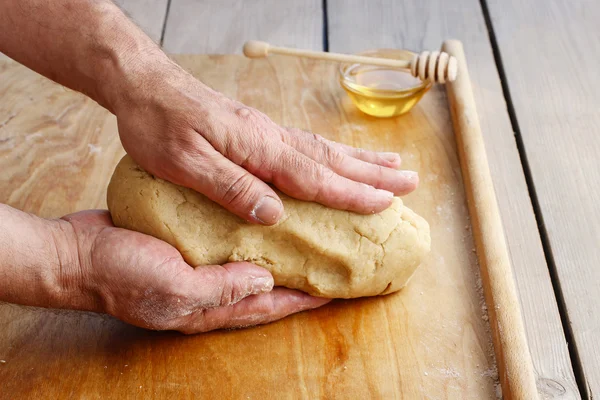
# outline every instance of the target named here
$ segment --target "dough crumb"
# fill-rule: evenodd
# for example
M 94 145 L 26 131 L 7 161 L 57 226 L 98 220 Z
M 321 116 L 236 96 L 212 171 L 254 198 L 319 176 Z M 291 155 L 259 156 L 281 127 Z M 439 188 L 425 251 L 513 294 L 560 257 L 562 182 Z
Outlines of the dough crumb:
M 438 370 L 439 372 L 447 377 L 451 377 L 454 378 L 459 377 L 461 376 L 459 372 L 452 368 L 438 368 Z
M 481 306 L 481 310 L 482 314 L 481 316 L 482 320 L 487 322 L 489 320 L 488 311 L 487 305 L 483 304 Z
M 495 383 L 495 390 L 496 398 L 497 400 L 501 400 L 503 398 L 502 393 L 502 388 L 500 383 Z
M 481 373 L 481 376 L 495 380 L 499 379 L 498 378 L 498 371 L 496 366 L 494 365 L 493 367 L 489 368 Z

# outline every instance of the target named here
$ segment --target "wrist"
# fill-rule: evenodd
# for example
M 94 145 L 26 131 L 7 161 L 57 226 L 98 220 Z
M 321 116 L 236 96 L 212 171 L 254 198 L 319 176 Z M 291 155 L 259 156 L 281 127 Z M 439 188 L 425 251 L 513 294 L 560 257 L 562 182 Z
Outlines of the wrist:
M 0 204 L 0 219 L 2 226 L 0 233 L 0 300 L 17 304 L 53 308 L 67 308 L 90 309 L 91 305 L 89 301 L 84 301 L 83 277 L 77 243 L 74 231 L 68 222 L 59 220 L 48 220 L 17 210 L 6 205 Z
M 89 253 L 79 237 L 76 230 L 71 223 L 62 219 L 49 221 L 50 231 L 55 258 L 54 267 L 51 272 L 52 277 L 46 281 L 46 291 L 48 299 L 48 306 L 54 308 L 73 309 L 94 311 L 98 309 L 96 298 L 87 288 L 87 280 L 89 276 L 85 272 L 86 259 Z
M 115 50 L 103 67 L 98 80 L 97 99 L 98 103 L 116 115 L 122 110 L 126 110 L 129 104 L 152 94 L 153 87 L 167 76 L 167 71 L 174 64 L 154 43 L 139 43 L 135 42 L 125 46 L 127 51 Z
M 78 60 L 76 61 L 78 73 L 84 77 L 75 89 L 84 93 L 113 113 L 126 96 L 132 96 L 145 89 L 148 79 L 169 64 L 173 64 L 163 51 L 111 1 L 98 1 L 89 5 L 94 8 L 91 28 L 94 41 L 81 41 Z

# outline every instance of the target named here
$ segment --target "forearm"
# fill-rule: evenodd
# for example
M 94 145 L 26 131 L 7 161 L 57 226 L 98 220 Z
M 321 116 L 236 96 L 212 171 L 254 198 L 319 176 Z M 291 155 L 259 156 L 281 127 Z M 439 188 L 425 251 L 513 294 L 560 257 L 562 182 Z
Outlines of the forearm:
M 121 94 L 144 85 L 142 74 L 149 74 L 151 70 L 170 63 L 158 46 L 124 15 L 122 11 L 109 0 L 5 0 L 0 2 L 0 51 L 39 73 L 69 88 L 82 92 L 112 111 Z
M 45 220 L 17 210 L 0 203 L 0 301 L 33 306 L 60 308 L 80 308 L 86 301 L 82 298 L 78 256 L 75 236 L 68 222 L 60 220 Z

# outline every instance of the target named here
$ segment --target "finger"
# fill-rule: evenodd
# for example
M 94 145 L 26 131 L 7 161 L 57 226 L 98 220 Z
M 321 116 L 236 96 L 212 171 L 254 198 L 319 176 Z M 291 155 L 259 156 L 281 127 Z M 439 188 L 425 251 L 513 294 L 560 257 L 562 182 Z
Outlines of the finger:
M 112 220 L 110 214 L 107 210 L 85 210 L 74 213 L 66 215 L 61 218 L 62 219 L 69 222 L 75 221 L 89 225 L 113 226 Z
M 401 164 L 401 158 L 398 153 L 390 152 L 376 152 L 354 147 L 347 145 L 327 140 L 328 139 L 322 139 L 324 143 L 335 149 L 356 159 L 364 161 L 373 164 L 395 169 L 399 168 Z
M 186 180 L 182 184 L 195 190 L 205 195 L 231 212 L 248 221 L 269 225 L 275 224 L 281 217 L 283 213 L 283 206 L 277 194 L 264 182 L 241 167 L 233 163 L 215 150 L 209 143 L 205 142 L 195 146 L 196 154 L 188 157 L 181 163 L 186 166 Z M 199 135 L 198 140 L 205 141 Z
M 309 135 L 302 135 L 292 134 L 284 138 L 288 144 L 307 156 L 323 165 L 340 175 L 358 182 L 362 182 L 377 188 L 393 192 L 396 195 L 405 195 L 416 189 L 418 182 L 418 174 L 413 171 L 401 171 L 362 161 L 340 152 L 320 140 L 316 140 Z
M 303 137 L 307 137 L 311 139 L 325 144 L 340 152 L 348 155 L 359 160 L 374 164 L 396 169 L 400 167 L 401 163 L 401 158 L 398 153 L 390 152 L 376 152 L 354 147 L 326 139 L 319 135 L 292 128 L 286 128 L 291 135 Z
M 203 310 L 186 317 L 181 321 L 181 325 L 177 330 L 187 334 L 197 333 L 226 328 L 239 328 L 263 324 L 278 320 L 294 313 L 316 308 L 328 303 L 331 299 L 314 297 L 302 292 L 290 289 L 278 287 L 274 288 L 271 292 L 248 297 L 233 306 Z
M 304 201 L 314 201 L 333 208 L 347 210 L 365 214 L 379 212 L 390 206 L 393 198 L 393 193 L 342 177 L 336 174 L 329 169 L 309 158 L 283 142 L 279 138 L 275 139 L 271 138 L 264 141 L 246 145 L 239 143 L 229 145 L 230 148 L 238 148 L 245 152 L 242 160 L 236 160 L 243 166 L 236 168 L 268 182 L 272 182 L 278 189 L 290 196 Z
M 270 159 L 271 165 L 267 168 L 272 171 L 270 179 L 280 190 L 292 197 L 307 201 L 314 201 L 332 208 L 347 210 L 364 214 L 380 212 L 390 206 L 393 199 L 393 193 L 385 190 L 378 189 L 372 186 L 343 177 L 337 174 L 330 169 L 286 145 L 279 156 L 274 160 Z M 250 171 L 258 174 L 260 171 Z
M 265 269 L 246 262 L 227 263 L 222 266 L 216 265 L 198 267 L 183 274 L 178 275 L 179 292 L 186 298 L 186 305 L 190 310 L 228 306 L 236 303 L 249 296 L 269 292 L 273 289 L 274 283 L 272 275 Z

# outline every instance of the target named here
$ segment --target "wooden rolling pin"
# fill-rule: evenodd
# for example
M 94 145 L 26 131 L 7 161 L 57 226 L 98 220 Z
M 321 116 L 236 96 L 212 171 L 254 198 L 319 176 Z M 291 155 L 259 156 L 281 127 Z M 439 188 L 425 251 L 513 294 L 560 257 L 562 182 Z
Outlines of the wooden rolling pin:
M 419 78 L 424 81 L 429 80 L 438 83 L 444 83 L 447 81 L 455 81 L 457 74 L 458 64 L 456 59 L 445 52 L 440 52 L 436 51 L 430 52 L 426 51 L 415 55 L 411 61 L 335 53 L 296 49 L 290 48 L 273 46 L 268 43 L 259 41 L 249 41 L 244 44 L 243 51 L 244 55 L 250 58 L 262 58 L 266 57 L 271 53 L 316 59 L 330 61 L 371 65 L 405 69 L 410 69 L 412 75 Z

